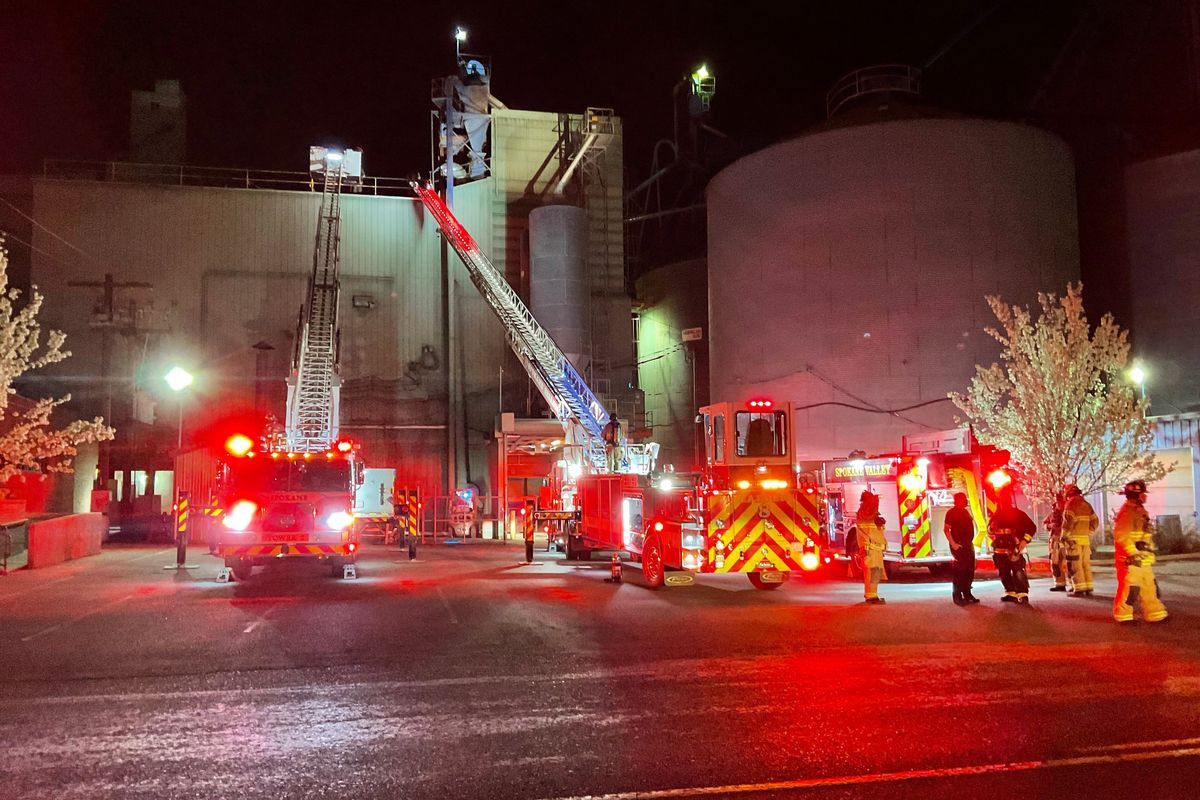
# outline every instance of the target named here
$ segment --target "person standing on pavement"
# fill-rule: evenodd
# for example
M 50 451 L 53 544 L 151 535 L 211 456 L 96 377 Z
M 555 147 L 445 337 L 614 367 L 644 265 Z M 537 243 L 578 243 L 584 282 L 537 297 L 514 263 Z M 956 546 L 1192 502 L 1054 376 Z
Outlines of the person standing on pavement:
M 1060 592 L 1067 591 L 1068 564 L 1067 557 L 1067 546 L 1064 540 L 1063 531 L 1063 521 L 1065 498 L 1063 491 L 1056 495 L 1053 507 L 1049 515 L 1042 521 L 1049 534 L 1048 553 L 1050 560 L 1052 573 L 1055 582 L 1049 591 Z
M 857 542 L 862 558 L 865 602 L 869 604 L 885 604 L 885 599 L 878 596 L 878 585 L 882 577 L 884 566 L 883 554 L 886 548 L 886 539 L 884 533 L 885 520 L 879 513 L 879 497 L 868 490 L 862 493 L 856 517 Z
M 1028 605 L 1029 584 L 1024 551 L 1036 532 L 1036 526 L 1030 517 L 1015 506 L 1012 491 L 1006 491 L 999 495 L 997 508 L 988 522 L 988 533 L 992 540 L 993 559 L 1005 591 L 1001 601 Z
M 954 561 L 952 566 L 953 582 L 953 601 L 956 605 L 963 606 L 981 601 L 972 594 L 972 585 L 976 564 L 974 539 L 975 535 L 974 521 L 968 508 L 968 499 L 965 493 L 959 492 L 954 494 L 952 508 L 947 511 L 944 522 L 944 532 L 951 548 Z
M 1124 491 L 1126 501 L 1118 512 L 1114 522 L 1114 544 L 1118 585 L 1114 606 L 1114 618 L 1118 623 L 1131 624 L 1134 620 L 1134 609 L 1140 604 L 1142 613 L 1146 622 L 1161 622 L 1168 618 L 1167 610 L 1160 600 L 1152 567 L 1155 560 L 1149 516 L 1144 507 L 1147 495 L 1145 481 L 1137 480 L 1125 484 Z
M 1064 509 L 1062 534 L 1066 548 L 1067 562 L 1072 585 L 1071 597 L 1087 597 L 1093 595 L 1093 579 L 1091 565 L 1091 534 L 1099 527 L 1099 520 L 1092 506 L 1084 499 L 1078 486 L 1072 484 L 1065 487 L 1064 491 L 1067 501 Z

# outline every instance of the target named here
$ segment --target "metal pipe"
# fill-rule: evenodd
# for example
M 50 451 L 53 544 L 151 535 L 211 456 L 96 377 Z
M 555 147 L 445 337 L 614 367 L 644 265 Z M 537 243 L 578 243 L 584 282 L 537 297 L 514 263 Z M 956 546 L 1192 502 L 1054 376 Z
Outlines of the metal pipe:
M 379 424 L 360 424 L 356 425 L 341 425 L 342 430 L 447 430 L 447 424 L 403 424 L 399 425 Z
M 705 202 L 684 207 L 638 215 L 624 219 L 625 224 L 673 215 L 706 208 Z

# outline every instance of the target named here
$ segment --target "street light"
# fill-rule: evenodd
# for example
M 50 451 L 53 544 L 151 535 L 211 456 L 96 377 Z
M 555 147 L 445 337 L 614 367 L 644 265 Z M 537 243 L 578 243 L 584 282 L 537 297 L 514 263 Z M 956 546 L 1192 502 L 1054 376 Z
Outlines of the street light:
M 1129 380 L 1139 388 L 1141 398 L 1145 400 L 1146 394 L 1145 383 L 1147 375 L 1145 371 L 1140 365 L 1135 363 L 1133 367 L 1129 370 L 1128 375 Z
M 182 367 L 174 366 L 163 378 L 178 397 L 178 433 L 177 448 L 182 449 L 183 413 L 183 400 L 182 391 L 191 385 L 194 380 L 194 376 Z

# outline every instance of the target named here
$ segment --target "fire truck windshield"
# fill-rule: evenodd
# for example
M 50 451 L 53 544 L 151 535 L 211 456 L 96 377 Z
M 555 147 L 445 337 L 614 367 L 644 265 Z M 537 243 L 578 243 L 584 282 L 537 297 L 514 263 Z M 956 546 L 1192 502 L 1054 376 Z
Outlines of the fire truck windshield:
M 258 492 L 281 491 L 306 492 L 349 492 L 351 487 L 350 462 L 344 459 L 303 461 L 257 459 L 252 461 L 240 460 L 228 473 L 228 488 L 236 492 Z
M 787 438 L 785 413 L 781 411 L 767 412 L 751 412 L 739 411 L 736 415 L 735 423 L 736 429 L 736 451 L 738 456 L 747 457 L 765 457 L 786 455 L 786 442 Z

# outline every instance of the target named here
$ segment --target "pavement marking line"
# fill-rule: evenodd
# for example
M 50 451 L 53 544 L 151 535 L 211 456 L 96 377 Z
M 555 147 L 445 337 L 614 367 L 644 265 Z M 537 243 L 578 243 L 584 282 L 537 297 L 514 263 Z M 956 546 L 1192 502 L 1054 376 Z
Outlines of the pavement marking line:
M 268 616 L 281 607 L 281 604 L 272 605 L 272 606 L 261 615 L 257 619 L 246 626 L 243 632 L 245 634 L 250 634 L 266 620 Z
M 87 612 L 22 638 L 21 642 L 28 642 L 47 634 L 51 633 L 100 613 L 142 593 L 140 592 L 132 592 L 122 597 L 95 608 Z
M 648 800 L 786 791 L 790 791 L 927 779 L 948 778 L 1071 767 L 1116 764 L 1120 763 L 1200 756 L 1200 748 L 1182 748 L 1173 750 L 1159 750 L 1041 760 L 1010 762 L 965 766 L 839 776 L 832 777 L 671 789 L 630 791 L 604 794 L 562 796 L 546 800 Z
M 1157 740 L 1120 744 L 1100 745 L 1080 747 L 1075 749 L 1080 753 L 1128 750 L 1147 750 L 1163 748 L 1200 745 L 1200 737 L 1191 738 L 1162 740 Z
M 440 585 L 437 585 L 436 591 L 441 601 L 448 613 L 452 624 L 458 624 L 458 619 L 449 603 L 448 599 L 446 598 Z

